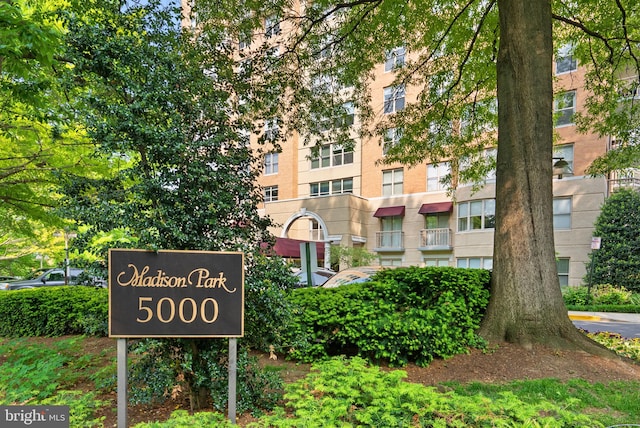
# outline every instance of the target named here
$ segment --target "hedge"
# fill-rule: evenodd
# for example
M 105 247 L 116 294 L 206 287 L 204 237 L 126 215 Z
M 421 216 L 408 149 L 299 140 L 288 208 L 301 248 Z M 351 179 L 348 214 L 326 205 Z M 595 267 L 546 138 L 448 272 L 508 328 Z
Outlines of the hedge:
M 0 292 L 0 336 L 7 337 L 54 336 L 77 334 L 104 336 L 108 335 L 108 290 L 85 286 L 60 286 L 58 287 L 46 287 Z
M 290 298 L 296 307 L 296 320 L 288 338 L 290 344 L 289 357 L 308 362 L 335 355 L 361 356 L 373 362 L 385 361 L 392 365 L 401 366 L 411 361 L 423 366 L 429 364 L 435 357 L 446 358 L 464 352 L 471 346 L 482 346 L 482 340 L 475 334 L 489 299 L 490 272 L 485 270 L 444 267 L 409 267 L 379 271 L 370 282 L 347 285 L 332 289 L 316 288 L 297 289 L 292 292 Z

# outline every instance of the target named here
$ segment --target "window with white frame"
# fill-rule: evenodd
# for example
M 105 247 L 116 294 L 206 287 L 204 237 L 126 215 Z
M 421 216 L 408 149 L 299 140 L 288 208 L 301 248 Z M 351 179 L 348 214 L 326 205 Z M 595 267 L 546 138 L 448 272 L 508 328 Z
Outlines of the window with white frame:
M 352 150 L 346 150 L 342 145 L 336 144 L 331 144 L 327 145 L 323 145 L 319 150 L 318 155 L 311 158 L 311 169 L 326 168 L 326 167 L 339 166 L 353 163 L 353 156 L 354 154 Z
M 577 60 L 573 55 L 574 47 L 570 44 L 566 44 L 559 49 L 557 53 L 555 58 L 556 74 L 568 73 L 577 70 Z
M 443 162 L 436 164 L 427 164 L 427 191 L 442 191 L 447 190 L 447 187 L 442 181 L 451 171 L 449 162 Z
M 444 212 L 440 213 L 427 213 L 425 216 L 425 229 L 447 229 L 449 226 L 449 212 Z
M 555 126 L 557 127 L 569 125 L 572 125 L 574 122 L 573 118 L 576 111 L 576 91 L 572 90 L 556 95 L 554 99 L 554 108 Z
M 274 186 L 268 186 L 264 188 L 264 201 L 266 202 L 270 202 L 277 201 L 278 199 L 278 186 L 276 185 Z
M 449 266 L 449 257 L 447 256 L 439 257 L 435 256 L 435 257 L 430 256 L 428 257 L 423 257 L 422 261 L 424 266 L 427 267 L 436 267 Z
M 387 114 L 394 113 L 403 110 L 405 106 L 405 89 L 404 85 L 399 85 L 397 86 L 391 86 L 383 88 L 384 102 L 384 113 Z
M 312 241 L 320 241 L 324 240 L 324 234 L 320 224 L 316 219 L 309 219 L 309 240 Z
M 398 128 L 390 128 L 385 131 L 383 139 L 383 154 L 387 154 L 390 148 L 398 144 L 402 136 L 402 129 Z
M 267 175 L 277 174 L 278 172 L 278 153 L 272 152 L 274 153 L 269 153 L 265 154 L 265 159 L 264 174 Z
M 556 261 L 559 281 L 561 286 L 569 286 L 569 274 L 570 258 L 557 258 Z
M 402 227 L 403 223 L 403 216 L 390 216 L 381 218 L 381 231 L 379 243 L 380 247 L 398 249 L 403 247 Z
M 336 194 L 353 193 L 353 178 L 347 178 L 335 180 L 318 182 L 314 183 L 310 183 L 310 197 L 331 195 Z
M 269 141 L 275 141 L 279 136 L 280 131 L 279 128 L 279 122 L 277 118 L 272 118 L 265 121 L 263 129 L 263 136 L 264 140 Z
M 398 267 L 402 266 L 402 258 L 400 257 L 395 257 L 381 256 L 379 260 L 380 266 L 394 267 Z
M 397 168 L 399 169 L 387 170 L 382 172 L 383 175 L 382 180 L 382 190 L 383 196 L 399 195 L 403 193 L 403 168 Z
M 563 169 L 562 174 L 566 176 L 573 175 L 574 151 L 574 144 L 565 144 L 561 145 L 554 146 L 553 159 L 554 164 L 563 159 L 568 164 Z
M 493 261 L 491 257 L 471 257 L 467 258 L 456 258 L 456 266 L 459 268 L 468 268 L 481 269 L 492 270 L 492 265 Z
M 485 162 L 489 165 L 495 165 L 497 157 L 497 149 L 495 148 L 484 149 L 484 153 Z M 495 167 L 488 169 L 487 174 L 486 172 L 485 180 L 496 180 L 496 171 Z
M 404 46 L 399 46 L 387 52 L 385 62 L 385 72 L 387 72 L 403 67 L 405 63 L 406 49 Z
M 336 123 L 337 126 L 343 126 L 347 127 L 353 125 L 355 120 L 355 108 L 353 102 L 347 102 L 342 104 Z
M 495 199 L 487 199 L 482 200 L 463 202 L 458 204 L 458 232 L 477 230 L 495 229 Z
M 571 197 L 566 197 L 562 198 L 553 198 L 553 224 L 554 230 L 566 230 L 571 229 L 571 223 L 572 201 Z
M 278 16 L 275 15 L 265 18 L 265 37 L 270 38 L 280 34 L 280 20 Z

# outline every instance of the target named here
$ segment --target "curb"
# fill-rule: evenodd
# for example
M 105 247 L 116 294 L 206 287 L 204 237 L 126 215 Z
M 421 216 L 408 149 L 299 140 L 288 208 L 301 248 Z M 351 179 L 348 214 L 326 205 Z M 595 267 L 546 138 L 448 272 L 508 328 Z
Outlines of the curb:
M 602 317 L 594 315 L 573 314 L 569 314 L 569 318 L 572 320 L 591 321 L 598 321 L 602 320 Z

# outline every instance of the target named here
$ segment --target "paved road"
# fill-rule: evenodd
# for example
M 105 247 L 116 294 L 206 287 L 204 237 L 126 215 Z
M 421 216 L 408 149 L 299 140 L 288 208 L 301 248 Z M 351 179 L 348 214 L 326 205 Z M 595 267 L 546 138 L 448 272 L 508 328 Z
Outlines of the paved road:
M 624 337 L 629 339 L 640 338 L 640 314 L 621 314 L 597 312 L 593 313 L 569 311 L 569 315 L 573 322 L 576 326 L 589 332 L 606 332 L 617 333 Z

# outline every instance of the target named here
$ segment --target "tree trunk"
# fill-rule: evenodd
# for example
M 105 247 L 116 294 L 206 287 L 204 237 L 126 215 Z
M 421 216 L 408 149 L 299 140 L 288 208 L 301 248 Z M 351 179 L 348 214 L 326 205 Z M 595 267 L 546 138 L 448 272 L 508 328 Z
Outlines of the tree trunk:
M 499 108 L 499 127 L 496 186 L 496 221 L 491 298 L 480 332 L 487 340 L 497 342 L 506 341 L 529 347 L 536 343 L 565 348 L 587 348 L 596 353 L 599 347 L 576 329 L 568 317 L 561 293 L 555 261 L 552 203 L 552 136 L 553 128 L 552 107 L 553 99 L 552 76 L 552 21 L 550 0 L 498 0 L 501 33 L 497 69 L 497 89 Z

